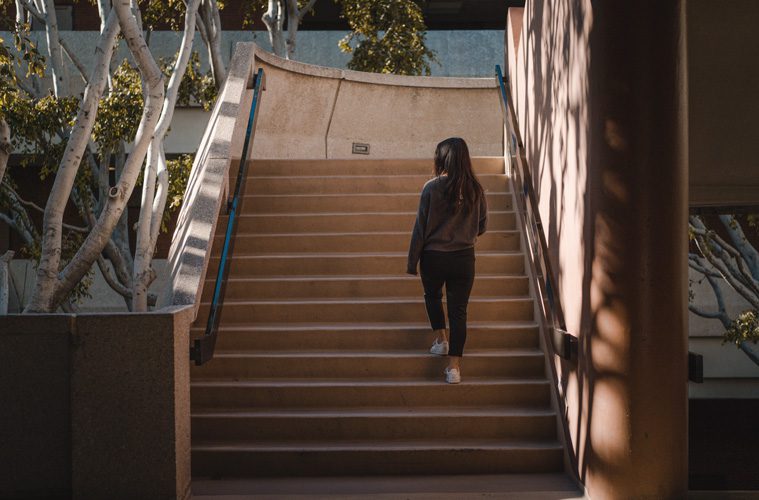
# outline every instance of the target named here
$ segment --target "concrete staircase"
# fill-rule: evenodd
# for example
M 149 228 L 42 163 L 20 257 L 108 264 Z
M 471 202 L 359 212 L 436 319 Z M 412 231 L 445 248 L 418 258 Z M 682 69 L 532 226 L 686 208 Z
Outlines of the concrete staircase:
M 256 161 L 251 164 L 226 292 L 215 359 L 192 370 L 192 468 L 194 477 L 227 477 L 404 474 L 472 474 L 563 471 L 563 452 L 556 436 L 557 423 L 550 397 L 528 283 L 508 185 L 501 158 L 476 158 L 473 165 L 488 193 L 490 212 L 489 231 L 477 242 L 477 277 L 469 308 L 470 325 L 460 385 L 445 385 L 442 372 L 447 360 L 426 353 L 433 339 L 426 318 L 420 278 L 404 275 L 408 244 L 422 185 L 430 178 L 431 162 L 418 160 L 299 160 Z M 206 281 L 200 314 L 192 333 L 199 336 L 204 329 L 214 281 Z M 208 277 L 215 272 L 226 222 L 222 216 L 218 228 Z

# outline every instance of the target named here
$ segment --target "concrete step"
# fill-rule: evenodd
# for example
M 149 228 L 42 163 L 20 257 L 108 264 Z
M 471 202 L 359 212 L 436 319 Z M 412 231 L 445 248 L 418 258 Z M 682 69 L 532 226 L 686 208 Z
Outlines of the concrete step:
M 278 323 L 267 325 L 225 325 L 220 328 L 215 347 L 221 351 L 271 351 L 302 350 L 306 345 L 309 349 L 336 351 L 344 350 L 365 351 L 386 349 L 391 350 L 410 350 L 425 353 L 434 339 L 428 323 L 404 324 L 379 323 L 375 324 L 347 324 L 343 323 L 325 324 Z M 520 323 L 514 322 L 498 323 L 467 322 L 467 349 L 534 349 L 538 347 L 538 326 L 530 322 Z M 195 338 L 205 333 L 205 324 L 200 324 L 190 332 Z
M 482 439 L 494 440 L 514 438 L 547 440 L 556 438 L 556 414 L 548 409 L 520 408 L 452 408 L 386 407 L 382 408 L 333 408 L 285 410 L 277 408 L 255 410 L 193 411 L 191 427 L 193 440 L 249 441 L 263 442 L 278 441 L 282 442 L 295 441 L 302 443 L 317 441 L 344 442 L 352 440 L 380 440 L 419 439 L 423 440 Z
M 310 233 L 322 232 L 329 233 L 360 232 L 406 232 L 410 236 L 416 217 L 416 212 L 376 212 L 354 213 L 334 212 L 336 213 L 246 214 L 240 215 L 237 225 L 237 234 L 241 235 L 254 233 L 275 234 Z M 488 213 L 488 229 L 493 231 L 500 230 L 516 230 L 515 213 L 493 211 Z M 224 215 L 219 217 L 217 225 L 217 235 L 223 235 L 226 229 L 228 217 Z
M 368 212 L 375 211 L 384 212 L 393 210 L 402 211 L 417 211 L 420 197 L 419 191 L 412 193 L 314 194 L 245 194 L 242 199 L 242 213 L 288 213 L 295 212 L 299 213 L 338 212 Z M 487 194 L 488 210 L 512 210 L 513 198 L 511 192 L 496 192 L 491 190 Z
M 385 253 L 336 253 L 282 254 L 234 256 L 230 259 L 229 276 L 235 278 L 255 276 L 312 276 L 316 275 L 343 276 L 365 276 L 388 275 L 399 277 L 405 276 L 408 257 L 406 253 L 383 252 Z M 492 274 L 519 275 L 524 274 L 524 255 L 520 252 L 481 252 L 476 255 L 476 274 Z M 215 280 L 219 262 L 218 257 L 210 257 L 208 277 Z
M 388 378 L 392 379 L 425 378 L 432 380 L 442 380 L 447 357 L 431 355 L 425 352 L 392 351 L 386 350 L 376 352 L 356 351 L 342 351 L 338 352 L 309 350 L 300 352 L 291 351 L 271 352 L 216 352 L 214 358 L 203 366 L 192 366 L 191 371 L 194 377 L 208 379 L 303 378 L 307 377 L 364 379 L 371 378 Z M 541 350 L 521 349 L 517 350 L 467 350 L 462 366 L 462 377 L 514 377 L 539 378 L 544 376 L 544 358 Z
M 573 480 L 563 473 L 529 473 L 525 474 L 420 475 L 393 476 L 350 476 L 254 478 L 218 480 L 193 478 L 192 485 L 193 500 L 217 500 L 221 498 L 232 500 L 255 497 L 270 500 L 318 500 L 333 499 L 392 500 L 396 499 L 411 500 L 481 500 L 485 499 L 582 500 L 587 499 Z M 718 494 L 726 494 L 722 500 L 733 499 L 745 499 L 748 495 L 708 492 L 704 494 L 690 491 L 687 498 L 710 499 L 719 498 Z
M 537 408 L 548 408 L 550 404 L 550 383 L 543 378 L 528 379 L 503 377 L 481 378 L 465 376 L 460 384 L 445 384 L 441 373 L 431 378 L 419 378 L 393 379 L 383 378 L 369 379 L 365 377 L 355 379 L 321 378 L 311 377 L 300 379 L 208 380 L 201 367 L 193 371 L 191 386 L 191 403 L 193 410 L 207 409 L 298 408 L 344 407 L 348 405 L 355 407 L 487 407 L 510 406 Z M 467 369 L 468 358 L 461 367 Z
M 326 276 L 285 276 L 238 278 L 234 277 L 226 280 L 224 300 L 251 299 L 304 298 L 341 298 L 390 297 L 420 297 L 423 292 L 420 278 L 416 276 L 369 276 Z M 476 277 L 472 292 L 472 297 L 513 296 L 526 296 L 529 292 L 527 277 L 522 275 L 482 275 Z M 210 302 L 214 291 L 215 276 L 212 270 L 204 284 L 201 302 Z
M 249 175 L 246 180 L 245 194 L 331 194 L 348 193 L 352 194 L 361 193 L 414 193 L 418 195 L 426 182 L 434 176 L 427 174 L 425 175 L 390 175 L 382 176 L 374 175 L 296 176 L 269 176 Z M 508 190 L 508 176 L 502 175 L 487 174 L 478 176 L 478 180 L 486 191 L 504 192 Z
M 268 176 L 279 175 L 286 176 L 307 175 L 311 176 L 348 175 L 393 175 L 404 174 L 433 175 L 434 171 L 434 164 L 432 159 L 385 159 L 381 160 L 359 159 L 315 160 L 301 159 L 287 160 L 252 160 L 249 164 L 248 170 L 249 174 Z M 490 174 L 504 174 L 505 170 L 503 157 L 472 157 L 472 168 L 477 175 Z
M 312 475 L 397 474 L 442 474 L 544 472 L 557 472 L 563 470 L 563 450 L 557 441 L 503 440 L 441 440 L 388 442 L 384 441 L 363 441 L 348 443 L 315 442 L 311 443 L 210 442 L 198 441 L 192 445 L 192 476 L 234 477 Z
M 245 323 L 305 322 L 312 323 L 347 322 L 391 323 L 420 321 L 427 317 L 424 300 L 420 298 L 387 297 L 355 299 L 342 298 L 326 299 L 224 300 L 220 320 L 226 325 Z M 516 297 L 471 298 L 468 305 L 468 318 L 474 321 L 533 321 L 533 300 L 530 296 Z M 207 318 L 210 303 L 203 303 L 198 312 L 198 319 Z
M 411 237 L 411 230 L 403 231 L 340 233 L 301 233 L 279 234 L 238 234 L 234 241 L 234 255 L 247 255 L 259 253 L 339 252 L 399 252 L 408 251 Z M 489 231 L 477 239 L 476 251 L 516 251 L 520 249 L 520 232 L 516 230 Z M 217 234 L 214 240 L 212 255 L 219 255 L 223 246 L 224 234 Z M 226 230 L 225 226 L 219 229 Z

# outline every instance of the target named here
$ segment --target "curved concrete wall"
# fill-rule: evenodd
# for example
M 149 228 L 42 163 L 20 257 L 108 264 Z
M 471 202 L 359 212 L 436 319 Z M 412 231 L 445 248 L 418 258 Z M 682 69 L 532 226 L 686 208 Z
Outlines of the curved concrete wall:
M 352 155 L 352 142 L 370 144 L 369 158 L 431 158 L 437 143 L 450 136 L 462 136 L 469 144 L 471 154 L 479 156 L 500 156 L 503 152 L 503 131 L 494 78 L 445 78 L 384 75 L 325 68 L 281 59 L 262 51 L 256 51 L 256 67 L 263 67 L 267 77 L 267 89 L 262 101 L 253 149 L 253 158 L 368 158 L 363 155 Z

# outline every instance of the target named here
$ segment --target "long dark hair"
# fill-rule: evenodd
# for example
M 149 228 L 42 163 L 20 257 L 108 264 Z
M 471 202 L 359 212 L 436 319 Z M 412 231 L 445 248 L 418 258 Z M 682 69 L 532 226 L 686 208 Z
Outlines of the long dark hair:
M 467 214 L 480 200 L 484 193 L 481 185 L 473 171 L 467 144 L 462 138 L 452 137 L 441 142 L 437 145 L 434 158 L 435 172 L 436 177 L 446 173 L 448 178 L 444 194 L 449 209 L 453 214 L 462 211 Z

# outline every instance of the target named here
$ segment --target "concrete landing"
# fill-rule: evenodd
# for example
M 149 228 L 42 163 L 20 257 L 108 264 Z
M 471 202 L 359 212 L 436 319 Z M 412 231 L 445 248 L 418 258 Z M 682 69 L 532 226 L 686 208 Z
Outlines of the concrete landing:
M 313 500 L 320 499 L 341 499 L 358 498 L 365 500 L 413 499 L 418 500 L 462 500 L 487 498 L 545 500 L 581 499 L 585 497 L 567 476 L 560 474 L 512 474 L 504 475 L 420 476 L 336 477 L 255 479 L 233 480 L 206 480 L 194 479 L 192 483 L 193 499 L 208 500 L 214 499 L 233 500 L 249 498 L 279 500 L 292 498 Z

